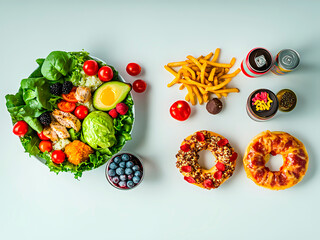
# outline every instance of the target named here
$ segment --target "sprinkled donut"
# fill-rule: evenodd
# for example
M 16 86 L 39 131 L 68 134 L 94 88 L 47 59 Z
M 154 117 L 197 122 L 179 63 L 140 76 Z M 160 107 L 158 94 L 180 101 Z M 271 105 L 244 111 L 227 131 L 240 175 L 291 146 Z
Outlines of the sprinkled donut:
M 184 177 L 184 180 L 199 187 L 207 189 L 212 189 L 217 188 L 233 174 L 236 164 L 237 154 L 231 146 L 226 138 L 214 132 L 202 130 L 195 133 L 186 138 L 182 143 L 176 157 L 177 159 L 176 166 Z M 216 165 L 208 170 L 202 168 L 198 163 L 199 157 L 198 152 L 204 150 L 210 150 L 216 159 Z
M 248 177 L 258 185 L 273 190 L 283 190 L 293 186 L 302 180 L 306 173 L 308 166 L 308 154 L 302 142 L 289 134 L 284 132 L 275 132 L 265 131 L 253 138 L 249 144 L 243 159 L 244 167 Z M 280 153 L 283 157 L 283 164 L 279 171 L 271 171 L 265 165 L 268 161 L 271 155 L 275 156 Z

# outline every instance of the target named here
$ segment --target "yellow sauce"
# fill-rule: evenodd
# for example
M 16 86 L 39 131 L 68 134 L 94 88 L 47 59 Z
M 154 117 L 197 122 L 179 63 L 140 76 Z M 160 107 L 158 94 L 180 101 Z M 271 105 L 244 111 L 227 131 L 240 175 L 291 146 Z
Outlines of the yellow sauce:
M 100 96 L 100 100 L 102 104 L 109 106 L 113 104 L 116 100 L 116 93 L 113 88 L 109 87 L 105 88 L 101 93 Z

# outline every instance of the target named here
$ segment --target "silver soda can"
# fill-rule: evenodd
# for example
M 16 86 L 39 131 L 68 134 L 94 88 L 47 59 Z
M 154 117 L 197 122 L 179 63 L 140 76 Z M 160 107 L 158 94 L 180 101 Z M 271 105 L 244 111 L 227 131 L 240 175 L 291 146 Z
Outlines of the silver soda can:
M 271 72 L 277 75 L 282 75 L 286 73 L 290 72 L 297 68 L 300 62 L 300 58 L 299 54 L 295 50 L 289 49 L 285 49 L 283 50 L 282 50 L 276 55 L 274 65 L 272 69 L 271 68 Z

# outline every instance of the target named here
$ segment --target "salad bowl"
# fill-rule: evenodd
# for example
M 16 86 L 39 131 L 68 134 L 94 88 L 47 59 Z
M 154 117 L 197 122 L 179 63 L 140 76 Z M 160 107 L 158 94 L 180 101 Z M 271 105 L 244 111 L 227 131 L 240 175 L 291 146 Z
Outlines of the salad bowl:
M 116 70 L 104 61 L 84 51 L 76 52 L 53 51 L 45 58 L 37 58 L 38 68 L 27 78 L 22 80 L 18 93 L 6 95 L 6 105 L 14 124 L 22 122 L 27 125 L 27 133 L 20 136 L 20 140 L 26 152 L 44 164 L 52 171 L 56 173 L 63 172 L 72 172 L 76 178 L 81 177 L 83 172 L 97 168 L 103 165 L 113 156 L 122 150 L 127 141 L 131 140 L 131 136 L 135 117 L 135 108 L 131 92 L 132 88 Z M 96 67 L 96 71 L 92 74 L 86 71 L 85 66 L 93 63 Z M 103 79 L 102 71 L 111 71 L 111 78 Z M 50 142 L 51 148 L 45 149 L 41 148 L 41 142 Z M 86 114 L 82 117 L 76 111 L 78 107 L 85 110 Z M 58 160 L 54 157 L 56 151 L 61 151 L 63 156 Z M 82 97 L 86 97 L 85 101 L 78 100 Z M 60 92 L 65 90 L 69 88 L 67 93 Z M 72 105 L 72 109 L 65 108 Z

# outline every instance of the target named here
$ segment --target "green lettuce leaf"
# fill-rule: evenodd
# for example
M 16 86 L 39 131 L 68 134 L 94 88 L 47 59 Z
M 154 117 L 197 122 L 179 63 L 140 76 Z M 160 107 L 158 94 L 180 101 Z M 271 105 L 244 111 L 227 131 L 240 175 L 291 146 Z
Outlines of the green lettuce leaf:
M 52 51 L 46 58 L 43 63 L 41 68 L 41 72 L 44 77 L 49 80 L 59 80 L 62 76 L 66 76 L 70 71 L 72 67 L 73 63 L 72 59 L 69 53 L 62 51 Z
M 36 61 L 38 64 L 39 65 L 37 69 L 32 73 L 31 74 L 29 77 L 30 78 L 34 78 L 43 77 L 42 73 L 41 72 L 41 68 L 45 59 L 41 58 L 37 59 Z
M 29 134 L 25 135 L 25 136 L 20 138 L 20 140 L 25 150 L 25 152 L 29 153 L 30 157 L 31 155 L 36 156 L 41 153 L 41 152 L 38 146 L 39 146 L 40 140 L 36 133 L 33 131 Z
M 68 130 L 71 138 L 73 140 L 71 141 L 78 140 L 80 138 L 82 131 L 77 132 L 72 128 Z
M 72 82 L 74 86 L 79 86 L 80 81 L 83 75 L 82 73 L 83 69 L 83 66 L 84 62 L 90 59 L 91 59 L 88 52 L 82 51 L 78 52 L 70 52 L 71 58 L 73 59 L 71 68 L 72 70 L 72 74 L 65 79 Z

